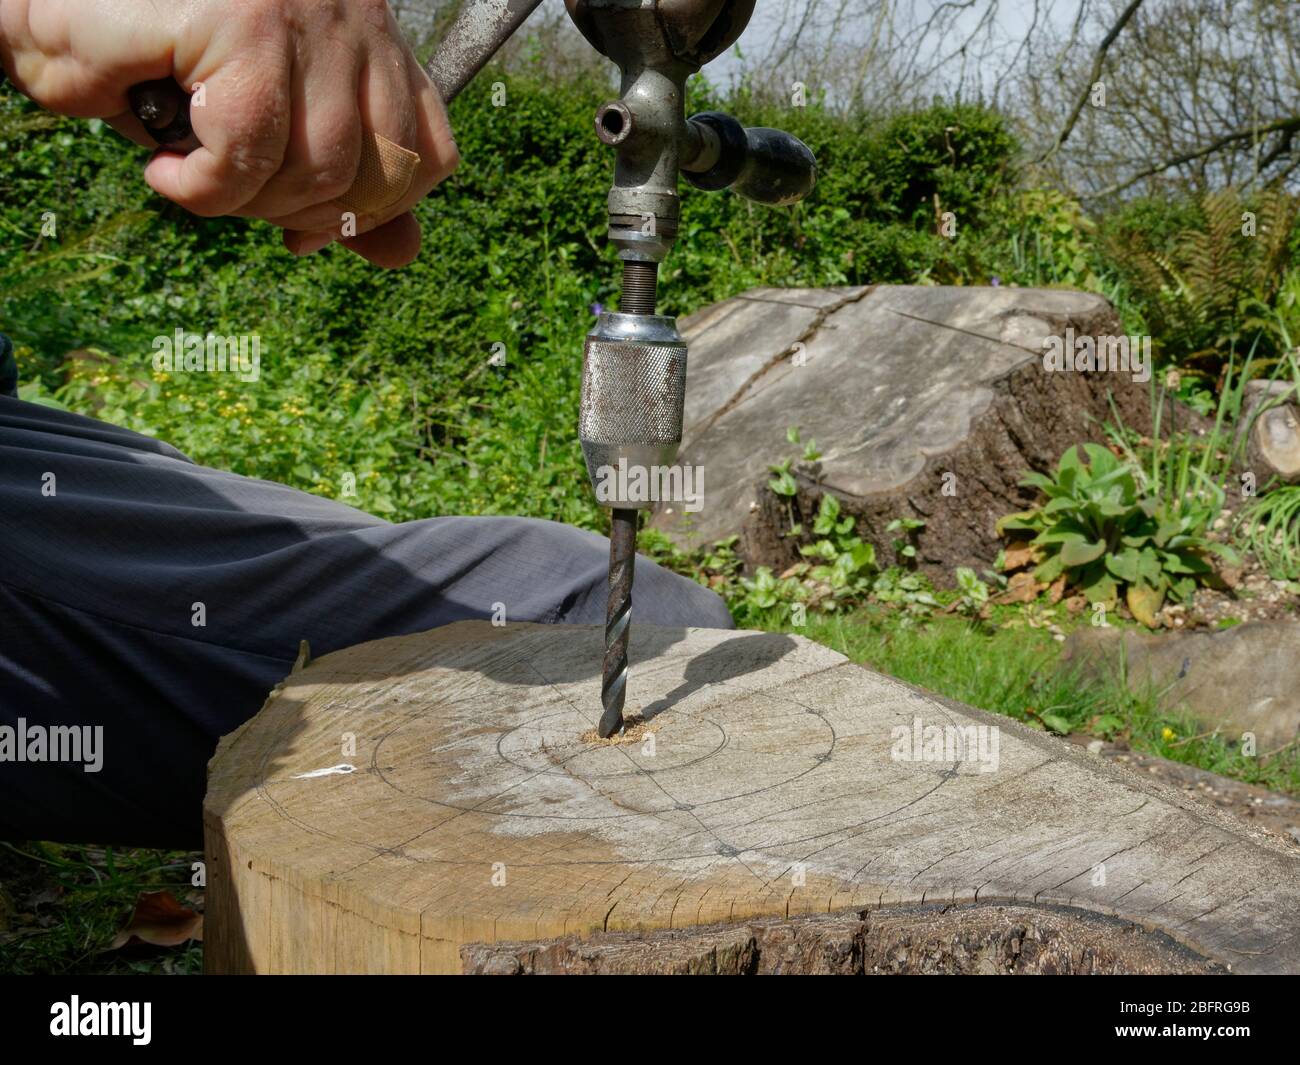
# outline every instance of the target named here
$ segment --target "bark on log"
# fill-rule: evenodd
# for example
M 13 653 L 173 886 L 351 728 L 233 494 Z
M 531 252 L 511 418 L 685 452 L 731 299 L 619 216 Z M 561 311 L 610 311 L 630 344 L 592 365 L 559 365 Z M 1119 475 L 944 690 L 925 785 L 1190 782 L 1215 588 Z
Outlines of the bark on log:
M 205 817 L 208 883 L 204 966 L 211 972 L 443 972 L 523 966 L 518 950 L 492 951 L 474 944 L 526 943 L 528 957 L 583 958 L 578 940 L 622 932 L 615 968 L 709 967 L 700 944 L 716 936 L 733 971 L 809 967 L 875 970 L 998 967 L 1183 971 L 1225 966 L 1248 972 L 1300 971 L 1300 860 L 1269 834 L 1251 832 L 1223 813 L 1044 734 L 911 688 L 797 636 L 635 627 L 628 709 L 644 721 L 618 744 L 595 741 L 602 635 L 600 628 L 469 622 L 328 654 L 285 679 L 255 718 L 223 740 L 211 763 Z M 791 917 L 839 914 L 830 924 L 802 925 Z
M 651 974 L 674 975 L 1119 975 L 1224 973 L 1225 969 L 1163 935 L 1134 924 L 1072 908 L 1012 903 L 889 907 L 858 913 L 758 920 L 741 924 L 645 933 L 598 933 L 584 939 L 572 935 L 555 941 L 468 945 L 461 952 L 465 973 L 475 975 L 590 975 Z

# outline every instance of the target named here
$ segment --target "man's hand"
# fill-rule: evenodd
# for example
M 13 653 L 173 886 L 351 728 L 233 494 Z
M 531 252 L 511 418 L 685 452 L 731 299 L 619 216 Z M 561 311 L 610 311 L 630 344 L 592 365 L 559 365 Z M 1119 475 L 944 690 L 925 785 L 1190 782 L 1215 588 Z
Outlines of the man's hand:
M 187 91 L 202 83 L 204 105 L 191 107 L 193 129 L 204 146 L 186 156 L 160 150 L 145 167 L 145 178 L 154 190 L 201 216 L 238 215 L 264 219 L 284 229 L 284 244 L 297 254 L 309 254 L 336 239 L 378 265 L 400 267 L 419 252 L 420 232 L 410 208 L 456 168 L 458 155 L 440 97 L 401 36 L 384 0 L 43 0 L 0 0 L 0 56 L 14 83 L 38 103 L 62 114 L 103 118 L 139 145 L 154 144 L 127 106 L 127 89 L 140 82 L 173 76 Z M 355 237 L 342 238 L 342 209 L 334 200 L 350 190 L 357 173 L 363 130 L 372 131 L 421 156 L 408 194 L 380 215 L 358 217 Z

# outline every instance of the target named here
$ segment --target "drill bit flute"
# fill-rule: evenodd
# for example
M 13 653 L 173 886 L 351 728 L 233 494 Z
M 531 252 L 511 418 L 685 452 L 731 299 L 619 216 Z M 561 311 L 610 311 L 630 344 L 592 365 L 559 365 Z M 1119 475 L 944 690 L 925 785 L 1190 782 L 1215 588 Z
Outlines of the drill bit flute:
M 611 509 L 609 592 L 602 677 L 602 711 L 597 731 L 604 738 L 623 728 L 638 511 L 660 500 L 660 493 L 634 490 L 664 483 L 681 443 L 687 354 L 673 318 L 656 314 L 658 270 L 676 236 L 679 219 L 678 172 L 700 189 L 731 188 L 750 199 L 769 204 L 794 204 L 813 188 L 816 164 L 810 151 L 796 138 L 774 129 L 743 127 L 732 117 L 711 111 L 685 119 L 685 79 L 732 45 L 750 20 L 753 0 L 565 0 L 570 17 L 592 45 L 617 64 L 621 72 L 620 99 L 601 105 L 594 118 L 597 137 L 617 151 L 614 181 L 608 197 L 608 234 L 624 265 L 619 312 L 604 312 L 586 338 L 578 433 L 597 500 Z

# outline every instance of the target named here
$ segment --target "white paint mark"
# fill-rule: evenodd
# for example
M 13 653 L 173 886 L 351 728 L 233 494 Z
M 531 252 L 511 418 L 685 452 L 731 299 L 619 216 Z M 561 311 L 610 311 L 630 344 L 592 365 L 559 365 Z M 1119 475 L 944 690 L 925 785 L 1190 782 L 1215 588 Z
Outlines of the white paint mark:
M 293 779 L 303 779 L 314 778 L 337 774 L 349 774 L 356 771 L 354 766 L 350 764 L 345 763 L 334 766 L 315 770 L 299 774 L 294 775 Z

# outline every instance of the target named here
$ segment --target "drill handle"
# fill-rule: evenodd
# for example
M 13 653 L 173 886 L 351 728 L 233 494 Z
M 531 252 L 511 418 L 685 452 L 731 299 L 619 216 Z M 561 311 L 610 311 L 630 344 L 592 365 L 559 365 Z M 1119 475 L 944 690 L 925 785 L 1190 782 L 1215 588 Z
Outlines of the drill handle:
M 734 117 L 718 112 L 703 112 L 688 120 L 702 147 L 694 161 L 683 167 L 684 176 L 695 187 L 706 190 L 729 188 L 748 199 L 768 205 L 783 206 L 798 202 L 810 193 L 816 181 L 817 164 L 812 152 L 803 142 L 789 133 L 765 127 L 743 127 Z

